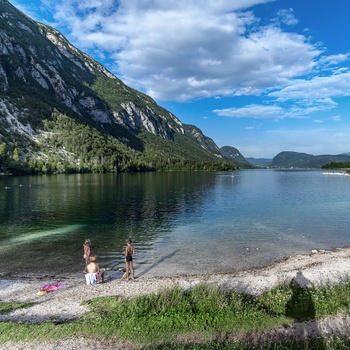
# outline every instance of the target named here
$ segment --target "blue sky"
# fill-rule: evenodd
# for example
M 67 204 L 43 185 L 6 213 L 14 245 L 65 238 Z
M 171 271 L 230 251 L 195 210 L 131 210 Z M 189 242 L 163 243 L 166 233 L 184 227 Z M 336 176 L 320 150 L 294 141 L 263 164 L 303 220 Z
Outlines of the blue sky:
M 12 4 L 35 20 L 51 25 L 64 34 L 71 43 L 100 62 L 128 85 L 152 96 L 156 102 L 173 113 L 184 123 L 196 125 L 220 147 L 229 145 L 235 147 L 246 157 L 271 158 L 283 151 L 294 151 L 318 155 L 350 152 L 350 47 L 348 37 L 350 30 L 350 0 L 338 0 L 171 0 L 9 0 Z

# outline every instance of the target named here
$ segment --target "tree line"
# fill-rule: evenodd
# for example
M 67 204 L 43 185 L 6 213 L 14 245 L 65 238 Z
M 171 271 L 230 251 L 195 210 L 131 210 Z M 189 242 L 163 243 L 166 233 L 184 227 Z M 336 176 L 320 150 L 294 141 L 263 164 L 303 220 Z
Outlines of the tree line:
M 322 169 L 346 169 L 346 172 L 349 173 L 350 173 L 350 162 L 332 162 L 327 164 L 326 164 L 322 166 Z

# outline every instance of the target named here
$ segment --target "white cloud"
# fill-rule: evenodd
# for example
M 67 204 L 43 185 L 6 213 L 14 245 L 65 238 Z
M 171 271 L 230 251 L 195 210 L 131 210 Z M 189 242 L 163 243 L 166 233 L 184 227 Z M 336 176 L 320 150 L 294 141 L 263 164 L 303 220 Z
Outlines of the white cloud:
M 344 62 L 348 61 L 350 58 L 350 53 L 346 53 L 348 54 L 341 54 L 325 56 L 321 57 L 319 61 L 320 64 L 331 65 L 335 65 Z
M 333 116 L 330 118 L 334 121 L 341 121 L 342 120 L 341 116 Z
M 338 106 L 337 103 L 330 99 L 307 100 L 305 99 L 291 106 L 288 105 L 283 107 L 275 105 L 271 106 L 260 104 L 253 104 L 238 108 L 215 109 L 213 112 L 220 116 L 243 118 L 268 119 L 279 120 L 286 118 L 306 118 L 316 112 L 323 111 L 328 111 Z
M 213 110 L 213 112 L 220 116 L 232 117 L 241 118 L 246 118 L 269 119 L 273 119 L 275 120 L 283 118 L 285 112 L 283 108 L 274 106 L 257 105 L 253 104 L 254 105 L 249 105 L 241 108 L 237 108 L 219 109 Z
M 217 96 L 257 95 L 269 88 L 288 84 L 289 80 L 307 73 L 315 66 L 314 60 L 321 52 L 317 47 L 309 43 L 303 35 L 282 31 L 278 26 L 258 27 L 258 20 L 250 10 L 253 5 L 270 2 L 272 0 L 243 0 L 231 1 L 227 0 L 213 1 L 201 0 L 190 2 L 186 0 L 123 0 L 119 1 L 85 0 L 45 0 L 46 5 L 54 8 L 56 25 L 70 33 L 68 37 L 77 46 L 88 51 L 99 50 L 101 54 L 114 58 L 118 75 L 126 83 L 151 95 L 158 100 L 176 100 L 180 101 Z M 292 10 L 288 9 L 279 13 L 279 18 L 292 25 L 295 21 Z
M 282 89 L 269 94 L 270 97 L 274 97 L 281 101 L 303 99 L 321 99 L 333 97 L 337 97 L 350 96 L 350 72 L 341 73 L 329 76 L 318 76 L 309 80 L 299 79 L 290 82 L 289 85 Z
M 276 21 L 280 21 L 285 24 L 291 26 L 296 25 L 298 22 L 299 21 L 295 18 L 293 9 L 289 8 L 290 9 L 283 9 L 278 11 Z

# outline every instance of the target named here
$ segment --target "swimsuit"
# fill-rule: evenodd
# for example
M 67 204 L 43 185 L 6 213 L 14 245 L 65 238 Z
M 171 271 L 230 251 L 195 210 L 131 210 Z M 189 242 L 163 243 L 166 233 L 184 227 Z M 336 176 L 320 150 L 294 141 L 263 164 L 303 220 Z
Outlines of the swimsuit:
M 98 274 L 96 273 L 87 273 L 86 275 L 85 273 L 86 284 L 96 284 L 98 278 Z
M 84 255 L 84 259 L 88 258 L 90 255 L 90 248 L 88 248 L 85 255 L 85 252 Z
M 96 284 L 97 282 L 100 278 L 102 279 L 105 272 L 105 268 L 100 268 L 98 272 L 85 273 L 86 284 Z
M 126 262 L 130 262 L 134 259 L 132 259 L 133 248 L 130 246 L 128 246 L 125 251 L 125 260 Z

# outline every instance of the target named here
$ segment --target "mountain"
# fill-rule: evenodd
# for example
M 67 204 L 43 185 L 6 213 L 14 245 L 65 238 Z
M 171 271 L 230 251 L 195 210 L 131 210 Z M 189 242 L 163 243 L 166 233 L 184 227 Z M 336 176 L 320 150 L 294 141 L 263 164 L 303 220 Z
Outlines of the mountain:
M 224 146 L 220 148 L 221 155 L 225 158 L 223 159 L 225 159 L 236 162 L 238 167 L 240 163 L 242 167 L 246 168 L 261 167 L 266 167 L 270 166 L 272 159 L 262 158 L 258 159 L 250 157 L 251 158 L 245 158 L 240 152 L 237 148 L 230 146 Z
M 272 160 L 271 165 L 273 167 L 286 167 L 309 168 L 319 168 L 326 164 L 333 162 L 350 162 L 350 156 L 345 154 L 337 155 L 322 155 L 316 156 L 304 153 L 293 152 L 289 151 L 284 151 L 275 156 Z
M 6 0 L 0 0 L 0 172 L 24 173 L 81 172 L 172 170 L 223 170 L 234 169 L 234 163 L 223 158 L 218 147 L 195 126 L 183 124 L 175 115 L 160 106 L 150 97 L 127 86 L 103 66 L 75 47 L 59 32 L 54 28 L 32 20 L 13 6 Z
M 213 140 L 210 138 L 204 135 L 201 130 L 197 127 L 193 125 L 185 124 L 183 124 L 184 128 L 184 132 L 186 136 L 187 136 L 195 142 L 206 150 L 214 154 L 219 158 L 223 158 L 222 157 L 220 150 Z
M 240 152 L 239 150 L 234 147 L 230 146 L 224 146 L 220 148 L 221 155 L 226 159 L 240 164 L 244 167 L 253 167 L 253 164 L 246 159 Z
M 271 165 L 272 159 L 266 158 L 257 158 L 250 157 L 246 158 L 246 160 L 255 166 L 262 167 L 269 167 Z

